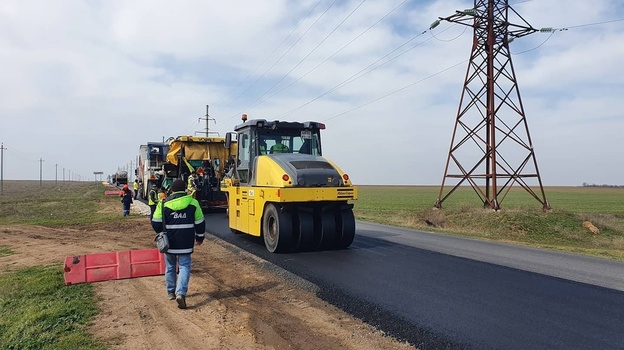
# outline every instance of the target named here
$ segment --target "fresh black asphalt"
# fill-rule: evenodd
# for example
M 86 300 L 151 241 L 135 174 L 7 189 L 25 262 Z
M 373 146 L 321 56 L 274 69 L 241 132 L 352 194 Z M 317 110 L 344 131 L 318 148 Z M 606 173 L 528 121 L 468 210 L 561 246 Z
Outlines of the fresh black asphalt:
M 206 215 L 208 232 L 272 263 L 314 285 L 318 296 L 371 324 L 400 339 L 408 341 L 421 349 L 624 349 L 624 263 L 536 249 L 475 240 L 358 222 L 354 244 L 347 250 L 278 254 L 267 253 L 261 239 L 230 233 L 225 213 L 214 213 Z

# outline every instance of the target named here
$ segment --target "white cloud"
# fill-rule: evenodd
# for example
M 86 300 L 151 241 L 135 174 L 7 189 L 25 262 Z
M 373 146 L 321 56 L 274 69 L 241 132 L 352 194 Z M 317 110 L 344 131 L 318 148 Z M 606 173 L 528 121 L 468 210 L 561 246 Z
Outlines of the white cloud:
M 300 1 L 275 0 L 228 2 L 176 1 L 37 1 L 5 0 L 0 10 L 0 63 L 4 69 L 0 87 L 0 140 L 9 146 L 4 164 L 5 178 L 38 179 L 39 158 L 44 158 L 44 178 L 54 179 L 54 163 L 88 177 L 95 171 L 113 172 L 137 157 L 139 144 L 202 130 L 206 104 L 210 104 L 211 116 L 217 120 L 213 130 L 225 133 L 239 123 L 241 111 L 254 118 L 326 121 L 328 128 L 323 137 L 325 154 L 340 165 L 359 184 L 437 184 L 441 182 L 472 43 L 471 28 L 443 22 L 431 32 L 422 33 L 437 18 L 473 6 L 471 0 L 408 2 L 373 28 L 369 27 L 403 1 L 366 2 L 323 43 L 318 45 L 361 1 L 340 1 L 320 17 L 331 1 L 321 1 L 309 17 L 304 18 L 318 0 Z M 578 185 L 584 182 L 623 184 L 621 163 L 623 144 L 617 132 L 622 129 L 623 58 L 624 22 L 580 26 L 624 17 L 624 9 L 617 1 L 601 0 L 573 5 L 561 0 L 540 0 L 511 4 L 534 27 L 571 28 L 554 34 L 537 33 L 517 40 L 511 44 L 512 57 L 543 182 L 548 185 Z M 414 48 L 356 80 L 291 113 L 286 114 L 342 83 L 414 36 L 414 40 L 376 65 L 407 49 Z M 368 28 L 367 32 L 338 53 L 341 48 Z M 274 49 L 291 33 L 275 53 Z

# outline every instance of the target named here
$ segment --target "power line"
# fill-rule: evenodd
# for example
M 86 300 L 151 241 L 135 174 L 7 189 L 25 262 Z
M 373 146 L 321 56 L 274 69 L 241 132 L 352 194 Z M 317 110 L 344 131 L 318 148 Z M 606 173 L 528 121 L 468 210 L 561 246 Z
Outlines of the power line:
M 48 169 L 53 167 L 57 168 L 58 164 L 44 163 L 45 161 L 40 157 L 36 160 L 34 156 L 25 154 L 16 147 L 3 143 L 3 151 L 7 151 L 7 156 L 12 154 L 17 158 L 13 158 L 14 160 L 23 164 L 26 163 L 28 164 L 39 163 L 40 177 L 40 182 L 42 179 L 42 171 L 44 168 Z
M 572 29 L 590 26 L 600 25 L 615 22 L 624 21 L 624 18 L 619 19 L 590 23 L 572 26 L 557 28 L 541 28 L 539 31 L 542 33 L 550 33 L 550 35 L 540 44 L 533 48 L 516 53 L 511 53 L 516 55 L 523 54 L 537 49 L 544 45 L 556 32 L 565 31 Z
M 261 105 L 294 84 L 299 81 L 310 73 L 318 68 L 330 59 L 354 42 L 371 29 L 387 17 L 397 9 L 409 0 L 405 0 L 399 4 L 362 32 L 355 37 L 354 38 L 331 55 L 299 77 L 284 87 L 265 99 L 255 106 L 256 107 Z
M 15 154 L 19 160 L 26 162 L 38 162 L 38 160 L 36 160 L 34 156 L 28 155 L 25 154 L 18 150 L 18 148 L 12 146 L 5 143 L 5 150 L 7 150 L 7 152 Z
M 561 28 L 561 30 L 564 30 L 577 28 L 591 26 L 604 24 L 616 22 L 624 21 L 624 18 L 620 18 L 620 19 L 609 20 L 600 22 L 596 22 L 592 23 L 578 25 Z
M 324 120 L 323 122 L 339 117 L 361 108 L 378 101 L 395 94 L 411 87 L 431 78 L 441 74 L 467 62 L 467 59 L 462 61 L 444 69 L 428 76 L 417 81 L 409 84 L 391 92 L 372 100 L 346 111 L 335 115 Z
M 457 39 L 463 35 L 466 31 L 468 27 L 466 26 L 465 26 L 462 32 L 456 36 L 450 39 L 439 39 L 434 33 L 433 35 L 433 31 L 429 31 L 433 37 L 437 40 L 441 42 L 451 42 Z
M 290 32 L 281 42 L 269 55 L 265 57 L 263 61 L 254 68 L 250 73 L 225 95 L 220 99 L 216 103 L 217 106 L 243 83 L 254 73 L 274 54 L 287 40 L 299 27 L 303 22 L 305 22 L 311 14 L 318 6 L 322 0 L 319 0 L 309 11 L 306 15 Z M 219 108 L 216 109 L 218 112 Z
M 356 76 L 360 73 L 398 49 L 396 49 L 339 84 L 338 85 L 304 104 L 277 117 L 279 118 L 289 115 L 294 112 L 306 106 L 324 96 L 354 81 L 397 58 L 397 57 L 422 44 L 423 42 L 414 46 L 389 60 L 359 76 Z M 343 115 L 371 104 L 408 88 L 425 80 L 440 74 L 465 62 L 465 60 L 439 72 L 403 87 L 380 97 L 365 103 L 349 110 L 333 116 L 325 120 L 326 121 Z M 550 32 L 549 37 L 543 42 L 534 48 L 516 54 L 521 54 L 538 49 L 548 41 L 556 31 L 562 31 L 574 28 L 597 25 L 621 21 L 624 21 L 624 18 L 612 20 L 597 22 L 586 24 L 561 28 L 557 29 L 551 28 L 543 28 L 540 32 Z M 399 47 L 400 48 L 426 32 L 426 30 Z M 449 41 L 451 41 L 456 39 L 463 34 L 463 32 L 458 36 Z M 533 1 L 532 0 L 528 0 L 523 2 Z M 450 28 L 446 28 L 444 31 L 448 30 Z
M 324 96 L 345 86 L 395 59 L 410 50 L 422 44 L 418 44 L 377 66 L 369 70 L 367 70 L 373 66 L 419 36 L 427 32 L 425 31 L 397 48 L 352 76 L 342 82 L 336 86 L 304 104 L 278 116 L 280 118 L 289 115 L 323 97 Z M 253 101 L 247 108 L 252 107 L 256 107 L 264 103 L 268 100 L 280 93 L 298 81 L 333 57 L 339 52 L 349 45 L 371 28 L 382 20 L 393 11 L 407 1 L 407 0 L 400 4 L 371 26 L 340 49 L 310 70 L 273 94 L 257 103 L 261 98 L 269 92 L 294 70 L 303 60 L 301 61 L 267 91 Z M 624 20 L 624 19 L 611 20 L 580 25 L 559 29 L 560 30 L 565 30 L 572 28 L 616 22 Z M 529 51 L 536 50 L 547 42 L 553 34 L 551 34 L 547 39 L 535 48 L 518 53 L 516 54 L 521 54 Z M 460 34 L 451 40 L 443 40 L 438 38 L 434 35 L 432 35 L 436 40 L 443 41 L 451 41 L 455 40 L 464 34 L 465 30 Z M 227 120 L 235 119 L 243 111 L 230 117 Z M 532 1 L 532 0 L 520 1 L 514 3 L 520 3 Z M 310 55 L 308 53 L 304 60 Z M 324 42 L 322 41 L 317 47 Z M 362 106 L 356 108 L 361 108 Z
M 180 130 L 184 130 L 185 132 L 185 134 L 189 135 L 192 134 L 192 131 L 190 132 L 186 132 L 188 130 L 194 130 L 196 129 L 196 127 L 200 122 L 199 118 L 198 120 L 195 120 L 187 127 Z
M 339 24 L 318 43 L 309 53 L 305 56 L 293 67 L 274 84 L 270 88 L 257 98 L 240 112 L 234 115 L 234 117 L 240 114 L 255 104 L 259 100 L 269 92 L 289 75 L 295 69 L 302 63 L 319 47 L 348 19 L 361 7 L 366 0 L 362 0 Z
M 400 49 L 408 44 L 428 31 L 426 30 L 413 37 L 404 43 L 361 70 L 344 80 L 342 82 L 313 99 L 289 111 L 278 116 L 278 119 L 289 115 L 295 112 L 321 98 L 343 87 L 368 74 L 408 52 L 432 39 L 429 38 L 409 48 L 384 62 L 372 68 L 376 64 Z M 448 27 L 441 32 L 451 29 Z
M 252 87 L 272 69 L 276 64 L 280 62 L 283 57 L 303 38 L 329 10 L 335 4 L 337 0 L 334 0 L 324 11 L 305 31 L 294 43 L 290 45 L 290 46 L 272 65 L 249 86 L 232 100 L 229 104 L 224 107 L 225 108 L 229 107 L 230 105 L 246 92 Z M 232 116 L 226 120 L 230 120 L 237 116 Z
M 525 50 L 517 53 L 509 52 L 515 55 L 518 55 L 523 54 L 528 52 L 533 51 L 539 48 L 545 44 L 555 33 L 555 31 L 552 31 L 548 37 L 541 43 L 535 47 L 527 50 Z

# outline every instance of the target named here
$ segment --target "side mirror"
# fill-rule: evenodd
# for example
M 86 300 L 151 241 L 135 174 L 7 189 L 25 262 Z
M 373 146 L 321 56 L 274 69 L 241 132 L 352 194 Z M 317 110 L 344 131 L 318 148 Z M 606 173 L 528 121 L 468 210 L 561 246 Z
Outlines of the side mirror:
M 225 136 L 225 142 L 224 147 L 227 149 L 231 148 L 232 138 L 232 133 L 228 132 Z

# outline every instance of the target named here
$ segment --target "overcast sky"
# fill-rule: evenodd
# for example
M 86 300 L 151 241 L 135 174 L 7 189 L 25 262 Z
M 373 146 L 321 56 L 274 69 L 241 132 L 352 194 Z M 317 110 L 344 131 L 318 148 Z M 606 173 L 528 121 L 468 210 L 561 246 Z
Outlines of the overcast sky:
M 241 112 L 257 119 L 325 122 L 323 154 L 338 164 L 358 184 L 440 185 L 443 176 L 469 58 L 473 34 L 471 28 L 446 22 L 428 31 L 434 20 L 473 6 L 473 1 L 359 0 L 247 0 L 243 1 L 75 0 L 2 0 L 0 7 L 0 142 L 4 143 L 3 179 L 39 179 L 41 163 L 43 179 L 79 177 L 92 180 L 94 170 L 107 175 L 136 161 L 140 145 L 172 136 L 192 135 L 205 129 L 206 104 L 210 106 L 210 130 L 224 135 L 240 122 Z M 509 46 L 543 185 L 624 184 L 624 3 L 620 0 L 573 1 L 557 0 L 509 1 L 513 8 L 535 28 L 554 27 L 555 33 L 537 33 L 515 40 Z

